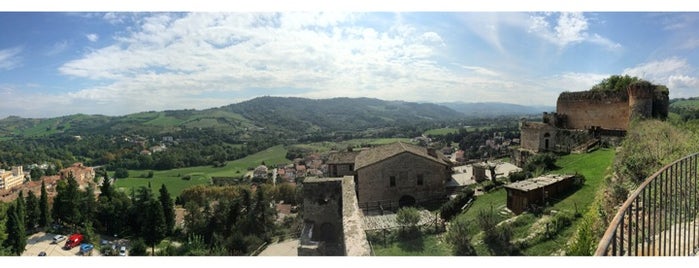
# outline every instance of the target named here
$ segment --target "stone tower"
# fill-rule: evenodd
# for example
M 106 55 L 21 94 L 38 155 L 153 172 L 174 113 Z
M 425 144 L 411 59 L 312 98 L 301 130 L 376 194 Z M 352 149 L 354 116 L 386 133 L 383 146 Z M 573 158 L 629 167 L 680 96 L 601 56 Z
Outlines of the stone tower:
M 653 107 L 654 87 L 650 83 L 646 82 L 637 82 L 630 85 L 627 89 L 628 96 L 629 100 L 629 117 L 630 121 L 636 118 L 650 118 L 653 114 Z

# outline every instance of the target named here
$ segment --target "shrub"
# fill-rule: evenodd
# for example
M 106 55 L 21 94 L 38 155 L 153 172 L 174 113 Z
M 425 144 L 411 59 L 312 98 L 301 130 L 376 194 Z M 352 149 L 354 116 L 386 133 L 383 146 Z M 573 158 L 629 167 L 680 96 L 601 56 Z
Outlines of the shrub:
M 128 170 L 124 168 L 116 168 L 114 176 L 117 178 L 127 178 L 129 177 Z
M 419 212 L 416 208 L 412 207 L 403 207 L 398 210 L 396 217 L 398 224 L 402 226 L 402 234 L 406 235 L 411 234 L 417 231 L 417 226 L 420 220 L 420 216 Z M 406 231 L 405 227 L 409 228 Z
M 450 227 L 446 235 L 446 241 L 453 246 L 453 254 L 459 256 L 472 256 L 476 255 L 476 251 L 471 243 L 471 239 L 469 236 L 470 223 L 462 217 L 462 218 L 456 220 L 450 224 Z
M 445 220 L 448 221 L 461 212 L 461 208 L 470 200 L 471 200 L 474 195 L 474 190 L 467 188 L 457 195 L 454 199 L 450 200 L 442 205 L 440 209 L 440 217 Z

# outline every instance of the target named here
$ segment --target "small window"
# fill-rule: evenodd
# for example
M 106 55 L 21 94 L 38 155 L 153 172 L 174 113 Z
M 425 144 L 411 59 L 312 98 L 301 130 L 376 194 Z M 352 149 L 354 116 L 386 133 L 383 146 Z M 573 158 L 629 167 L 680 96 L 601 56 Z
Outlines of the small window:
M 396 180 L 395 176 L 390 176 L 390 187 L 395 187 L 396 185 Z
M 418 174 L 417 177 L 417 185 L 420 186 L 424 184 L 424 176 L 422 174 Z

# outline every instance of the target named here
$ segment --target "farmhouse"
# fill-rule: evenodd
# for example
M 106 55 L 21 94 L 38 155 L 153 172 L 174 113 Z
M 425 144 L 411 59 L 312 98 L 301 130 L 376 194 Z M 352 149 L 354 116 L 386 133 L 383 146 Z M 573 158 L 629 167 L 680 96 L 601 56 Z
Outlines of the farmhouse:
M 401 142 L 397 142 L 363 151 L 358 154 L 355 160 L 355 168 L 357 184 L 357 193 L 360 206 L 373 202 L 387 203 L 393 205 L 410 205 L 428 200 L 444 198 L 446 194 L 445 190 L 446 182 L 450 179 L 451 169 L 451 163 L 439 151 Z
M 579 177 L 572 175 L 548 175 L 540 177 L 534 178 L 509 184 L 504 186 L 507 192 L 507 208 L 516 214 L 520 214 L 525 211 L 530 209 L 534 205 L 544 206 L 547 200 L 571 189 L 574 184 L 580 184 Z

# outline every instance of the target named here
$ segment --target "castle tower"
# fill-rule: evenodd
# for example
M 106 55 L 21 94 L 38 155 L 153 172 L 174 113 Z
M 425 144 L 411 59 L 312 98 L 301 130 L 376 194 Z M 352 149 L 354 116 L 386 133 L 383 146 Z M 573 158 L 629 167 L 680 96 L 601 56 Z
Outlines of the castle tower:
M 650 83 L 646 82 L 637 82 L 630 85 L 627 89 L 629 100 L 629 117 L 630 121 L 636 118 L 649 118 L 652 116 L 653 106 L 653 95 L 654 87 Z

